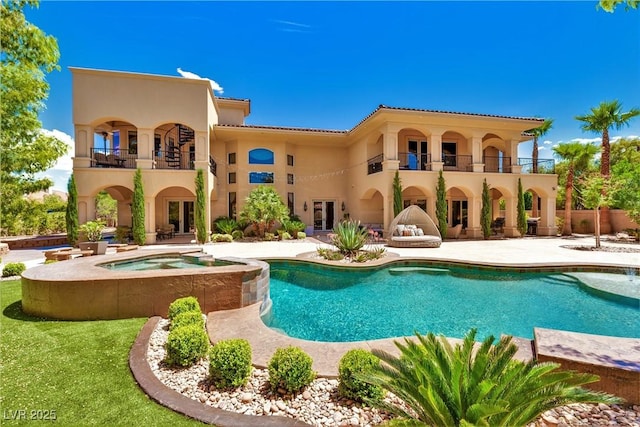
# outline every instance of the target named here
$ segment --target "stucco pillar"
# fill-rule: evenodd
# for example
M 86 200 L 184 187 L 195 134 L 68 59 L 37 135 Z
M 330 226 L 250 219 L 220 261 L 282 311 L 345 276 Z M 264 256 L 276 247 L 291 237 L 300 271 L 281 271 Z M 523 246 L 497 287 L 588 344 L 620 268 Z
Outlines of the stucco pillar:
M 153 169 L 154 134 L 154 129 L 144 128 L 137 128 L 138 150 L 136 161 L 136 167 L 142 169 Z
M 90 196 L 78 196 L 78 210 L 79 224 L 83 224 L 89 221 L 95 220 L 95 202 L 94 197 Z
M 91 166 L 91 148 L 93 148 L 93 135 L 94 131 L 93 127 L 84 125 L 75 125 L 75 152 L 73 160 L 73 168 L 83 168 Z
M 398 130 L 394 127 L 387 125 L 386 129 L 383 132 L 383 157 L 384 161 L 389 160 L 398 160 L 398 136 L 397 134 Z
M 505 237 L 519 237 L 520 235 L 517 229 L 517 197 L 510 197 L 505 199 L 506 203 L 505 214 L 505 220 L 504 233 Z
M 522 167 L 518 165 L 518 145 L 520 141 L 517 139 L 511 139 L 506 141 L 506 149 L 505 156 L 510 157 L 511 161 L 511 173 L 517 174 L 521 173 Z
M 209 145 L 209 136 L 207 131 L 195 131 L 195 160 L 196 162 L 200 161 L 208 163 L 210 154 Z
M 156 242 L 156 228 L 155 205 L 155 197 L 146 196 L 144 197 L 145 213 L 145 244 L 152 244 Z
M 537 235 L 546 236 L 555 236 L 558 232 L 555 222 L 555 208 L 556 198 L 554 194 L 554 197 L 541 197 L 541 209 L 539 213 L 540 217 L 537 227 Z
M 442 151 L 442 136 L 443 132 L 433 131 L 428 138 L 428 149 L 431 154 L 431 171 L 438 171 L 443 170 Z
M 482 238 L 482 230 L 480 220 L 481 211 L 482 203 L 482 199 L 480 195 L 476 195 L 468 198 L 468 215 L 466 233 L 469 238 Z
M 472 172 L 484 172 L 484 166 L 482 152 L 482 135 L 474 135 L 468 140 L 472 151 Z
M 131 200 L 128 201 L 118 201 L 117 206 L 117 222 L 118 226 L 125 226 L 132 227 Z

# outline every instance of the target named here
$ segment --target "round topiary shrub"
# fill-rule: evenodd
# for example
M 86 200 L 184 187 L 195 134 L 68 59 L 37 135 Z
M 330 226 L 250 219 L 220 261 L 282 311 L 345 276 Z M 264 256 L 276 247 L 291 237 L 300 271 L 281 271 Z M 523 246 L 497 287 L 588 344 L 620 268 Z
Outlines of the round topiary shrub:
M 230 339 L 220 341 L 213 346 L 209 351 L 209 375 L 215 386 L 219 388 L 235 388 L 246 384 L 251 373 L 252 367 L 252 353 L 250 345 L 248 341 L 244 339 Z
M 302 350 L 297 347 L 290 346 L 285 348 L 278 348 L 268 363 L 269 380 L 272 387 L 275 390 L 282 388 L 292 393 L 299 391 L 313 381 L 316 375 L 312 370 L 312 358 Z
M 26 267 L 24 263 L 17 262 L 15 263 L 7 263 L 4 267 L 2 271 L 2 277 L 7 277 L 18 276 L 22 274 L 26 269 Z
M 384 394 L 383 390 L 380 386 L 370 384 L 358 378 L 359 375 L 366 375 L 374 371 L 380 362 L 378 358 L 368 351 L 361 349 L 353 349 L 344 354 L 339 363 L 339 383 L 338 390 L 340 395 L 346 398 L 361 401 L 372 400 L 376 401 L 381 399 Z
M 204 329 L 204 319 L 202 315 L 199 311 L 188 311 L 177 314 L 170 323 L 170 329 L 172 330 L 183 326 L 192 325 L 197 325 Z
M 170 365 L 179 366 L 190 366 L 206 355 L 209 345 L 209 340 L 205 330 L 199 325 L 189 325 L 174 329 L 169 333 L 165 347 L 167 355 L 164 361 Z
M 201 309 L 197 299 L 197 298 L 191 296 L 187 297 L 179 298 L 170 304 L 168 311 L 168 317 L 171 321 L 178 315 L 182 313 L 189 312 L 196 312 L 201 313 Z

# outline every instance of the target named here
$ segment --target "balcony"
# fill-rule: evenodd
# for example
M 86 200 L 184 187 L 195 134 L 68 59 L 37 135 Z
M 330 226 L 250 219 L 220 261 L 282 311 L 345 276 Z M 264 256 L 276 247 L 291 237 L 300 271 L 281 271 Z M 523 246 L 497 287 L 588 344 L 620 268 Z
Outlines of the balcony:
M 511 162 L 511 157 L 491 156 L 483 156 L 484 170 L 485 172 L 500 173 L 512 173 Z
M 429 166 L 431 161 L 430 158 L 432 157 L 428 154 L 424 154 L 408 153 L 399 152 L 398 155 L 400 163 L 399 168 L 402 170 L 430 170 Z
M 555 161 L 552 159 L 537 159 L 537 165 L 534 165 L 534 161 L 530 158 L 518 158 L 518 163 L 521 167 L 521 173 L 525 173 L 529 174 L 533 173 L 542 174 L 555 174 Z
M 136 154 L 130 154 L 124 150 L 114 149 L 101 149 L 91 148 L 91 167 L 96 168 L 120 168 L 135 169 L 137 156 Z
M 137 154 L 130 154 L 126 150 L 114 149 L 101 149 L 91 148 L 91 168 L 107 168 L 136 169 Z M 195 170 L 195 153 L 191 152 L 185 154 L 177 150 L 155 150 L 153 156 L 154 156 L 153 169 L 181 170 Z M 209 170 L 215 176 L 217 176 L 217 164 L 213 158 L 209 156 Z
M 379 155 L 373 157 L 367 160 L 367 173 L 368 175 L 377 173 L 382 171 L 383 169 L 382 163 L 383 159 L 383 155 L 379 153 Z

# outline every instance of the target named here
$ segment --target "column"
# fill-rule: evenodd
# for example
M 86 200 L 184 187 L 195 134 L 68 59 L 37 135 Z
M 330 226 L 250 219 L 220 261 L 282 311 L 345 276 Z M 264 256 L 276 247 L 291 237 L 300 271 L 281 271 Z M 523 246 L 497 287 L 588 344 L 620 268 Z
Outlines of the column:
M 154 129 L 144 128 L 137 128 L 138 150 L 136 162 L 136 167 L 143 169 L 153 169 L 154 134 Z
M 75 154 L 73 158 L 73 168 L 86 168 L 91 167 L 91 148 L 93 148 L 93 141 L 94 127 L 83 125 L 75 125 Z
M 145 213 L 145 244 L 152 244 L 156 242 L 156 229 L 155 206 L 155 197 L 146 196 L 144 197 Z
M 484 166 L 482 146 L 482 134 L 475 134 L 468 140 L 471 146 L 472 152 L 472 172 L 484 172 Z
M 510 197 L 506 199 L 505 221 L 504 232 L 505 237 L 519 237 L 520 235 L 517 229 L 517 197 Z
M 506 140 L 506 150 L 505 155 L 511 158 L 511 173 L 517 174 L 521 173 L 521 166 L 518 165 L 518 149 L 519 139 L 514 139 Z
M 90 196 L 78 196 L 78 210 L 79 224 L 86 223 L 84 222 L 95 220 L 95 202 L 94 197 Z
M 546 236 L 555 236 L 558 232 L 555 221 L 555 210 L 556 198 L 554 193 L 551 198 L 547 196 L 541 197 L 541 209 L 539 213 L 540 217 L 537 228 L 537 235 Z
M 431 134 L 428 137 L 428 145 L 429 151 L 431 155 L 431 171 L 438 171 L 443 170 L 442 153 L 442 137 L 443 131 L 436 130 L 432 130 Z
M 480 191 L 480 195 L 475 195 L 472 197 L 468 198 L 468 222 L 466 232 L 468 238 L 483 238 L 482 230 L 480 222 L 480 218 L 482 205 L 482 199 Z

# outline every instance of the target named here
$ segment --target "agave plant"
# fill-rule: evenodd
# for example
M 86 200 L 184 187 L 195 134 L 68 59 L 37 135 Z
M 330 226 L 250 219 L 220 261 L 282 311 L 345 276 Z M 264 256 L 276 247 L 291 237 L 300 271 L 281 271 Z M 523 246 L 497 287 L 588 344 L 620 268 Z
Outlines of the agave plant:
M 237 221 L 232 218 L 228 217 L 220 217 L 215 220 L 214 224 L 216 229 L 222 234 L 231 234 L 238 229 L 238 225 Z
M 337 223 L 333 230 L 334 234 L 332 239 L 332 243 L 342 254 L 350 256 L 356 255 L 359 250 L 366 244 L 368 237 L 368 232 L 365 228 L 361 227 L 359 221 L 346 220 Z
M 472 425 L 497 426 L 523 426 L 537 418 L 543 412 L 561 405 L 582 402 L 592 402 L 615 403 L 621 400 L 614 396 L 581 388 L 582 385 L 598 381 L 598 376 L 568 371 L 558 371 L 559 364 L 547 363 L 524 362 L 513 359 L 517 349 L 510 337 L 504 337 L 494 346 L 494 337 L 488 337 L 474 350 L 476 330 L 472 329 L 465 337 L 462 344 L 454 347 L 442 336 L 437 337 L 431 333 L 425 336 L 417 335 L 417 340 L 405 339 L 405 343 L 395 342 L 401 353 L 400 358 L 378 350 L 371 351 L 384 362 L 372 373 L 361 377 L 366 381 L 390 391 L 406 403 L 410 410 L 385 402 L 368 402 L 401 417 L 390 425 L 409 425 L 468 426 Z

